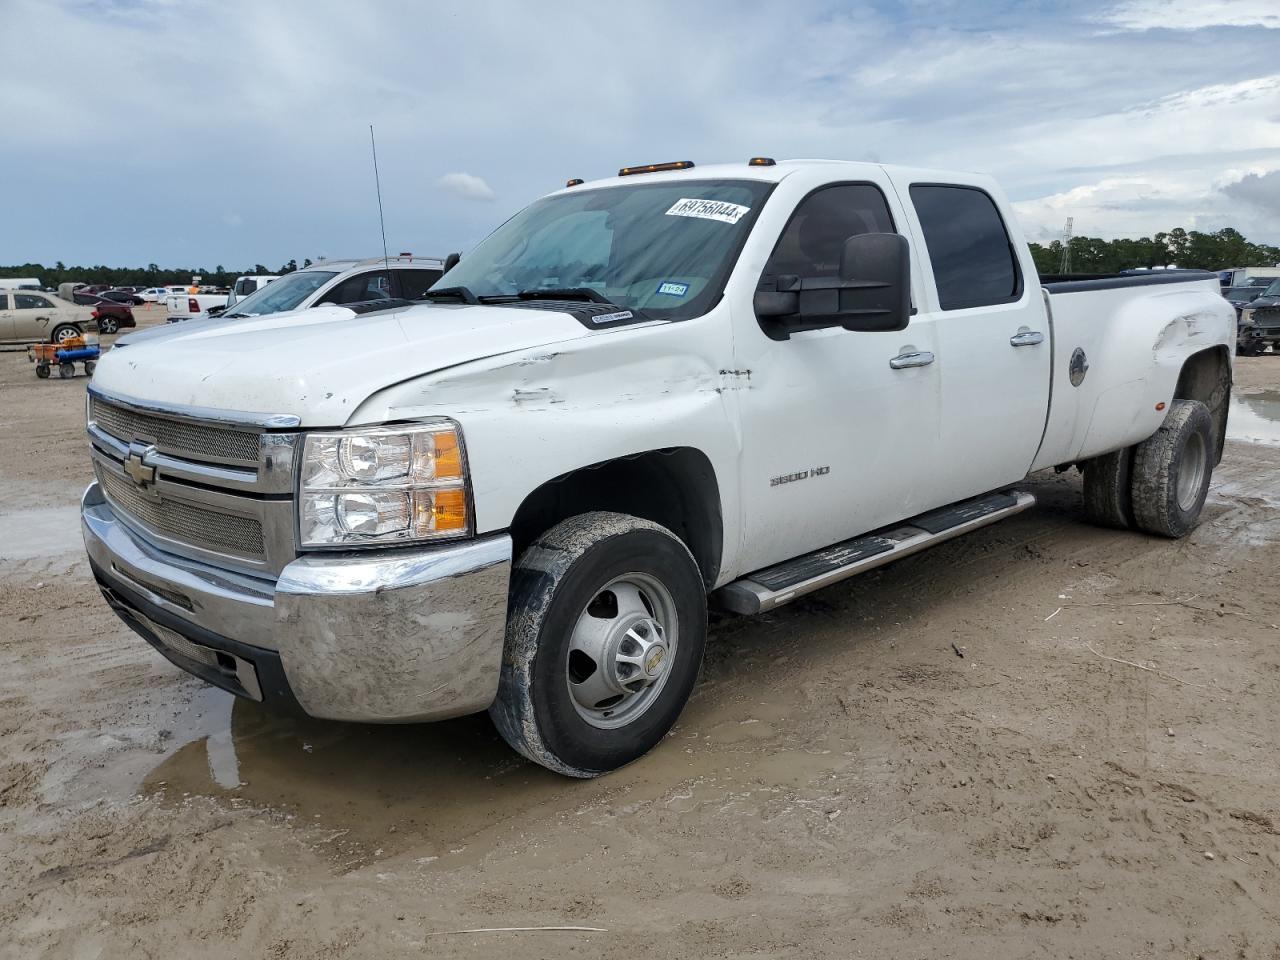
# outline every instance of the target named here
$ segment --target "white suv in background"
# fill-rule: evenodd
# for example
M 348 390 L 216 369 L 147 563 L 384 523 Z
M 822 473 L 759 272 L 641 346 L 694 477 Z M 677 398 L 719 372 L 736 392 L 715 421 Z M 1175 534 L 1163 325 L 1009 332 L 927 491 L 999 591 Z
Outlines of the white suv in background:
M 282 276 L 237 302 L 219 315 L 219 319 L 241 319 L 329 305 L 340 306 L 384 300 L 416 300 L 442 276 L 445 264 L 442 259 L 405 256 L 394 258 L 374 258 L 363 260 L 326 260 Z

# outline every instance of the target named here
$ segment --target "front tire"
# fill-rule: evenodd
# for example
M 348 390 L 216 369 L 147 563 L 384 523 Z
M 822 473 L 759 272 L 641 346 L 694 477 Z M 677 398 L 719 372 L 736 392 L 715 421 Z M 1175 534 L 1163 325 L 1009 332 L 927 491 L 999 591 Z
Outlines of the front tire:
M 1152 534 L 1179 539 L 1188 534 L 1197 524 L 1209 487 L 1217 445 L 1213 420 L 1205 403 L 1188 400 L 1173 400 L 1164 422 L 1155 434 L 1135 447 L 1132 483 L 1132 498 L 1135 521 L 1140 529 Z
M 109 317 L 104 317 L 98 321 L 99 333 L 105 335 L 114 334 L 119 330 L 118 322 L 115 318 Z
M 705 588 L 696 562 L 683 542 L 661 525 L 623 514 L 596 512 L 569 518 L 542 535 L 521 556 L 513 569 L 507 632 L 498 695 L 489 712 L 503 739 L 525 757 L 564 775 L 587 778 L 614 770 L 640 757 L 663 739 L 681 713 L 696 679 L 705 645 L 707 610 Z

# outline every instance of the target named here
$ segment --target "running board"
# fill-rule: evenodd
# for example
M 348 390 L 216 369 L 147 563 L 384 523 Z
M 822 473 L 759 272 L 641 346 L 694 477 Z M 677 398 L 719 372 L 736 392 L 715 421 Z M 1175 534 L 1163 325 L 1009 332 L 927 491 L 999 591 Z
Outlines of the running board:
M 803 595 L 917 552 L 1027 509 L 1037 502 L 1032 494 L 1011 490 L 970 499 L 917 516 L 899 525 L 835 544 L 750 574 L 721 588 L 715 595 L 719 605 L 732 612 L 749 615 L 770 610 Z

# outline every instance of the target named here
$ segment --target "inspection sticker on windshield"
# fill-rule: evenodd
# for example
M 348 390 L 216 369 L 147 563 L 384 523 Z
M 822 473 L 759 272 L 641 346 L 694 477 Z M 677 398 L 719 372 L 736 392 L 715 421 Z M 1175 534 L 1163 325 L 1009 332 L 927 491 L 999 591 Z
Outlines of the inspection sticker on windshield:
M 667 281 L 660 283 L 655 293 L 658 295 L 668 295 L 678 297 L 684 297 L 687 293 L 689 288 L 689 284 Z
M 735 225 L 751 208 L 728 202 L 689 198 L 682 198 L 666 211 L 666 215 L 698 218 L 716 220 Z

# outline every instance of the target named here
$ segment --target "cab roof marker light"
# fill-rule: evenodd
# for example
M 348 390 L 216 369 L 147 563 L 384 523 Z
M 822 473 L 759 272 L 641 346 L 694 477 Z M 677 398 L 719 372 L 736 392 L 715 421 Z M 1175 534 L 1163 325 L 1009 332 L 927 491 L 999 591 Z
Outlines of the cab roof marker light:
M 584 180 L 580 178 L 573 178 L 568 180 L 565 184 L 566 188 L 572 187 L 583 184 Z
M 753 157 L 748 160 L 748 166 L 772 166 L 776 165 L 776 161 L 772 158 L 768 157 Z
M 618 177 L 647 173 L 663 172 L 693 168 L 695 164 L 691 161 L 686 160 L 654 164 L 624 167 L 619 170 Z

